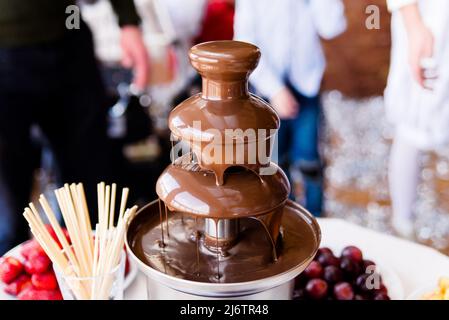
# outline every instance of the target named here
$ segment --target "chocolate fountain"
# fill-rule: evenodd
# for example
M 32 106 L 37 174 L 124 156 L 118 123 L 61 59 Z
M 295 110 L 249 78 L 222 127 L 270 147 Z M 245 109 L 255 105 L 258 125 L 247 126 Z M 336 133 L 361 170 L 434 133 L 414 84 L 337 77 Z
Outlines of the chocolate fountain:
M 131 256 L 147 276 L 148 295 L 150 299 L 193 299 L 216 298 L 268 299 L 290 299 L 295 277 L 302 272 L 314 257 L 320 243 L 320 230 L 314 218 L 299 205 L 289 200 L 290 186 L 285 174 L 271 159 L 274 138 L 280 123 L 277 113 L 264 101 L 248 92 L 248 76 L 258 65 L 260 50 L 252 44 L 235 41 L 218 41 L 195 45 L 190 52 L 191 63 L 203 78 L 202 93 L 192 96 L 174 109 L 169 118 L 169 127 L 176 144 L 172 150 L 172 163 L 160 176 L 156 186 L 159 199 L 142 208 L 129 224 L 126 243 Z

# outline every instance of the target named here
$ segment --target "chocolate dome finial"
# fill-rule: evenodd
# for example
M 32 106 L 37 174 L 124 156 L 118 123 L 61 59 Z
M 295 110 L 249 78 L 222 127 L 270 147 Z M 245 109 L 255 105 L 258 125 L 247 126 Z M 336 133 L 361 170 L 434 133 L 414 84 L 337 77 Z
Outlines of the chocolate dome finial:
M 199 44 L 191 48 L 189 55 L 193 66 L 201 75 L 211 79 L 234 80 L 244 77 L 254 70 L 257 65 L 261 55 L 259 48 L 249 43 L 238 41 L 213 41 Z

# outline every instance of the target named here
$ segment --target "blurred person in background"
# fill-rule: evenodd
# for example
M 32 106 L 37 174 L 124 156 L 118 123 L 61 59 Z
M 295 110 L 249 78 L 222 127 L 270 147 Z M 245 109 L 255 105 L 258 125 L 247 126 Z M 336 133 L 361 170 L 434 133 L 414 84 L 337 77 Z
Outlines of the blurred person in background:
M 200 33 L 196 39 L 196 43 L 220 40 L 232 40 L 234 31 L 233 29 L 234 25 L 235 1 L 233 0 L 207 0 L 202 21 Z
M 4 239 L 14 239 L 16 227 L 15 227 L 17 219 L 16 220 L 17 213 L 13 212 L 11 206 L 9 197 L 1 196 L 1 194 L 6 194 L 8 190 L 6 188 L 3 183 L 3 179 L 0 179 L 0 210 L 2 210 L 0 226 L 0 255 L 3 255 L 3 253 L 10 249 L 11 243 L 7 241 L 4 241 Z M 0 174 L 1 177 L 1 171 Z
M 197 8 L 201 5 L 201 9 L 195 11 L 196 15 L 191 15 L 194 11 L 190 9 L 187 14 L 189 20 L 190 29 L 196 28 L 194 36 L 187 49 L 182 52 L 183 56 L 177 59 L 183 64 L 187 65 L 188 75 L 185 88 L 174 100 L 173 106 L 175 106 L 191 96 L 201 91 L 202 82 L 201 77 L 191 66 L 188 53 L 192 45 L 204 42 L 222 40 L 232 40 L 234 31 L 234 0 L 192 0 L 187 1 L 190 8 Z M 183 12 L 184 20 L 186 19 L 185 8 L 181 8 L 177 10 Z M 182 26 L 182 30 L 190 30 L 187 28 Z M 180 7 L 178 2 L 175 7 Z M 178 32 L 180 28 L 175 29 Z M 176 18 L 174 22 L 176 25 Z
M 93 208 L 97 181 L 114 179 L 109 164 L 109 150 L 106 132 L 106 118 L 105 93 L 94 55 L 90 31 L 81 20 L 79 29 L 66 29 L 67 7 L 76 4 L 71 0 L 22 0 L 18 1 L 0 0 L 0 192 L 0 255 L 11 246 L 28 239 L 28 227 L 22 216 L 23 209 L 29 201 L 32 183 L 30 126 L 37 123 L 48 140 L 55 155 L 62 182 L 84 182 L 90 207 Z M 148 56 L 138 27 L 139 19 L 132 0 L 111 0 L 121 27 L 121 42 L 124 66 L 135 68 L 135 86 L 143 88 L 148 83 Z
M 318 148 L 319 120 L 321 113 L 319 93 L 321 82 L 325 68 L 325 59 L 319 38 L 330 39 L 336 37 L 346 29 L 346 22 L 343 3 L 339 0 L 281 0 L 277 1 L 265 0 L 236 0 L 235 39 L 249 42 L 258 46 L 262 54 L 259 65 L 250 78 L 251 83 L 262 97 L 268 100 L 278 113 L 281 119 L 281 126 L 277 136 L 278 149 L 278 162 L 292 175 L 302 176 L 305 186 L 305 207 L 318 217 L 322 210 L 322 165 Z
M 416 200 L 420 169 L 419 162 L 420 151 L 433 150 L 449 144 L 449 1 L 429 0 L 389 0 L 388 4 L 392 14 L 392 44 L 391 63 L 388 83 L 385 92 L 385 100 L 387 117 L 395 126 L 395 135 L 391 153 L 389 168 L 389 180 L 393 211 L 392 225 L 401 236 L 408 237 L 413 237 L 413 206 Z

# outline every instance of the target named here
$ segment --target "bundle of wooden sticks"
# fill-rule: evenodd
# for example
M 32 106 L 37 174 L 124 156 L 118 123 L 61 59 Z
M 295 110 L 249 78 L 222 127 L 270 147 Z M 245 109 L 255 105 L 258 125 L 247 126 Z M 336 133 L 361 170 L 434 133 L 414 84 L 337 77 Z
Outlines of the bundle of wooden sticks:
M 33 234 L 60 273 L 64 275 L 66 282 L 76 299 L 84 300 L 89 299 L 109 299 L 114 279 L 113 272 L 119 264 L 123 253 L 125 232 L 128 221 L 137 212 L 137 206 L 125 210 L 129 189 L 123 188 L 117 222 L 114 226 L 116 202 L 116 184 L 106 185 L 102 182 L 97 185 L 98 201 L 98 222 L 95 228 L 95 237 L 93 234 L 83 184 L 67 184 L 62 188 L 55 190 L 56 197 L 71 243 L 67 239 L 47 199 L 42 194 L 38 200 L 57 237 L 55 240 L 46 227 L 36 207 L 31 202 L 24 212 L 24 216 L 28 222 Z

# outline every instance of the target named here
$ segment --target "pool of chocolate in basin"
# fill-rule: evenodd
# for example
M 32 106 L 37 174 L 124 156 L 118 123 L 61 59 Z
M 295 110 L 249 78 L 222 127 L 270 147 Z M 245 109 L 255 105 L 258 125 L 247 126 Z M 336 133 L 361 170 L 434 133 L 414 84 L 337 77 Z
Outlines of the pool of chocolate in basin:
M 311 221 L 297 212 L 295 208 L 289 206 L 285 206 L 282 220 L 283 232 L 282 242 L 278 250 L 278 260 L 274 262 L 270 241 L 262 225 L 257 220 L 250 218 L 240 219 L 240 234 L 237 244 L 228 251 L 225 256 L 220 255 L 219 262 L 216 254 L 205 248 L 201 240 L 197 242 L 197 229 L 202 233 L 203 220 L 185 216 L 174 212 L 169 212 L 169 236 L 167 232 L 167 223 L 163 223 L 165 246 L 161 246 L 161 228 L 158 203 L 147 206 L 132 222 L 128 230 L 128 242 L 133 253 L 143 262 L 150 267 L 162 273 L 179 278 L 194 281 L 210 283 L 233 283 L 257 280 L 283 273 L 308 262 L 315 253 L 318 246 L 319 236 Z

